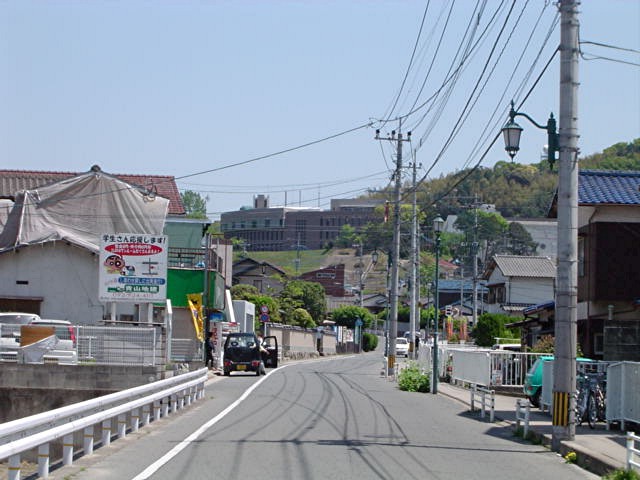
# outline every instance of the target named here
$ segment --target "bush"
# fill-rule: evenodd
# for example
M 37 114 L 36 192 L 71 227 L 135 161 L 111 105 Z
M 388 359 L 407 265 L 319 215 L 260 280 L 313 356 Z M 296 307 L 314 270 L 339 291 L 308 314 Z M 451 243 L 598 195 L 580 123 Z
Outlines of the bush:
M 376 349 L 378 344 L 378 339 L 377 335 L 376 335 L 366 332 L 362 334 L 362 348 L 364 352 L 372 351 Z
M 612 472 L 603 477 L 606 480 L 640 480 L 640 474 L 633 470 L 628 470 L 620 469 Z
M 428 392 L 430 389 L 430 377 L 426 374 L 422 374 L 418 366 L 412 363 L 406 368 L 401 371 L 398 378 L 398 383 L 400 390 L 416 392 Z

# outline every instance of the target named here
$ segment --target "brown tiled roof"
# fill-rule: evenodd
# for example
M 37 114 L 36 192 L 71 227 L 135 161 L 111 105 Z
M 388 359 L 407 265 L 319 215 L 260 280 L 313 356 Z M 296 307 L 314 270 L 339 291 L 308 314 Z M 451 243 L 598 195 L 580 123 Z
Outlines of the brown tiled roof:
M 11 198 L 18 192 L 22 190 L 31 190 L 79 175 L 83 173 L 48 171 L 8 170 L 0 170 L 0 198 Z M 157 195 L 169 199 L 169 215 L 185 215 L 185 211 L 174 176 L 119 174 L 110 174 L 129 184 L 156 191 Z

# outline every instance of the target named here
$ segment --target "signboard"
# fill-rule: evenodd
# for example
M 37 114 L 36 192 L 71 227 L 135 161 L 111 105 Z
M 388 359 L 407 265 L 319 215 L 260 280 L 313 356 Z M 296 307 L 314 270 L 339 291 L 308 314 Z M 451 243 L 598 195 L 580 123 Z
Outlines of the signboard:
M 167 237 L 162 235 L 128 234 L 119 233 L 101 235 L 99 267 L 99 300 L 105 302 L 164 302 L 166 298 L 167 268 L 167 254 L 168 248 Z

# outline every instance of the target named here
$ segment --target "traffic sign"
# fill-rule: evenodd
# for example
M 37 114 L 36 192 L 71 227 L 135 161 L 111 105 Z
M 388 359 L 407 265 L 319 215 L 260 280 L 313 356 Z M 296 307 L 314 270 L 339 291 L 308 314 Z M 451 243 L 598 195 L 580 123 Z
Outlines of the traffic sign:
M 263 314 L 267 314 L 269 313 L 269 309 L 268 309 L 267 305 L 262 305 L 260 308 L 261 313 Z
M 270 320 L 270 316 L 268 314 L 264 314 L 264 313 L 260 315 L 260 321 L 264 323 L 264 322 L 268 322 Z

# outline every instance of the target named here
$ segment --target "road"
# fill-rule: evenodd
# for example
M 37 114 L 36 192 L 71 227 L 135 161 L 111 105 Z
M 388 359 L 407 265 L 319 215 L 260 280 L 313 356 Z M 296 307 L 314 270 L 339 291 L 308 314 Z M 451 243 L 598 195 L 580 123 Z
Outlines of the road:
M 219 379 L 207 385 L 205 398 L 197 405 L 166 419 L 162 419 L 74 464 L 52 472 L 51 478 L 85 480 L 150 478 L 159 480 L 194 479 L 244 480 L 249 478 L 321 480 L 326 479 L 514 479 L 561 479 L 597 478 L 542 447 L 521 441 L 506 427 L 485 422 L 467 414 L 465 406 L 447 397 L 399 391 L 395 383 L 381 376 L 382 358 L 378 353 L 289 364 L 271 372 L 266 377 L 240 376 Z M 252 389 L 241 401 L 237 401 L 247 389 Z

